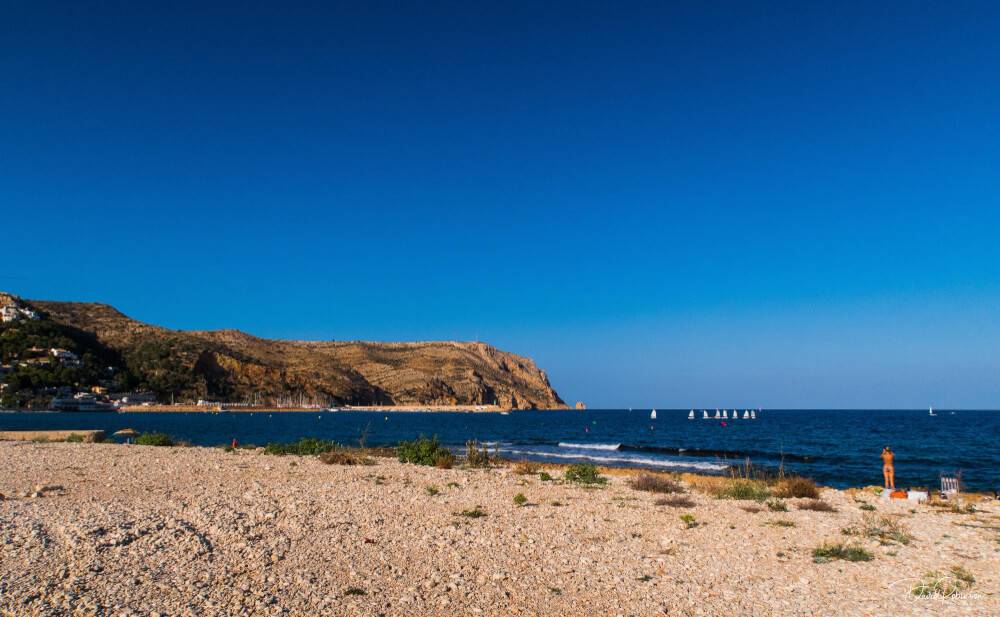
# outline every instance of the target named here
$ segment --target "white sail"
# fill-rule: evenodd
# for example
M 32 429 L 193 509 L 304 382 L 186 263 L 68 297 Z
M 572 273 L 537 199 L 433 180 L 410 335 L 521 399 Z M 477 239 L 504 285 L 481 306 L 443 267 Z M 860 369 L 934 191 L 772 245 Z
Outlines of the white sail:
M 750 418 L 752 419 L 756 419 L 756 412 L 753 410 L 751 410 L 750 415 L 751 413 Z
M 689 412 L 688 419 L 694 419 L 695 417 L 695 413 L 693 409 Z
M 750 418 L 750 414 L 749 410 L 745 410 L 743 415 L 743 419 L 748 419 Z
M 657 418 L 657 414 L 655 409 L 654 408 L 651 412 L 650 417 L 651 419 L 655 419 Z
M 703 419 L 709 419 L 709 415 L 707 410 L 703 410 Z
M 728 419 L 728 410 L 723 410 L 722 414 L 722 418 L 724 419 Z
M 716 409 L 714 417 L 715 419 L 719 419 L 721 418 L 720 411 L 721 410 Z

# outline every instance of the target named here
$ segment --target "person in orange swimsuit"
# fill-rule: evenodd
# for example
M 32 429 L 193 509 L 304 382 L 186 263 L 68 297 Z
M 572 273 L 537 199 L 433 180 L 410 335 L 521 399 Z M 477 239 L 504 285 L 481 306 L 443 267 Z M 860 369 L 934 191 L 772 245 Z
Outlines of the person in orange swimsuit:
M 883 464 L 883 471 L 885 486 L 886 489 L 895 489 L 894 480 L 894 454 L 888 445 L 886 446 L 881 453 L 881 457 Z

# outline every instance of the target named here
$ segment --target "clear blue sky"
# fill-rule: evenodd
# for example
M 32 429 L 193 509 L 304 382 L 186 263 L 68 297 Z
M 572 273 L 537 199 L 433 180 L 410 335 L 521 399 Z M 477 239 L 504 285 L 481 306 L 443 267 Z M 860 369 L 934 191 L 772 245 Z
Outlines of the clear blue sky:
M 601 406 L 999 407 L 1000 386 L 1000 5 L 993 3 L 682 3 L 453 3 L 421 8 L 400 3 L 175 3 L 14 1 L 5 3 L 0 28 L 0 288 L 31 298 L 104 301 L 141 320 L 178 328 L 239 328 L 262 336 L 313 339 L 476 339 L 535 357 L 564 398 Z

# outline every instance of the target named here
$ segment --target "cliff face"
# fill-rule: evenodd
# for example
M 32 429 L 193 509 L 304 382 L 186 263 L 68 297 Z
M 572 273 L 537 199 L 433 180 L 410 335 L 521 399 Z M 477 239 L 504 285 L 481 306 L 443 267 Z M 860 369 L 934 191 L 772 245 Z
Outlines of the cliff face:
M 267 340 L 233 330 L 209 331 L 177 331 L 139 322 L 104 304 L 42 301 L 23 301 L 41 312 L 44 319 L 93 335 L 100 344 L 119 354 L 129 371 L 157 385 L 152 387 L 196 398 L 270 402 L 301 400 L 339 404 L 458 405 L 493 404 L 512 409 L 565 408 L 565 404 L 548 382 L 547 376 L 531 359 L 497 349 L 485 343 L 449 342 L 378 343 L 370 342 L 322 342 Z

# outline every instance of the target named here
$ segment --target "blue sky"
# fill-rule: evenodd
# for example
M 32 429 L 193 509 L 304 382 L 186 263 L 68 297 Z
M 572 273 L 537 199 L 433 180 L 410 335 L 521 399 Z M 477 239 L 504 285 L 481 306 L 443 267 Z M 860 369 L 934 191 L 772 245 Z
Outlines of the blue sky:
M 317 3 L 73 3 L 11 2 L 0 21 L 0 287 L 26 297 L 106 301 L 138 319 L 177 328 L 239 328 L 262 336 L 307 339 L 481 339 L 537 359 L 564 398 L 597 406 L 1000 407 L 1000 78 L 1000 8 L 992 3 L 805 6 L 801 3 L 540 3 L 451 3 L 430 7 Z

